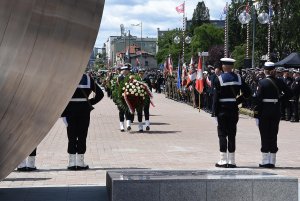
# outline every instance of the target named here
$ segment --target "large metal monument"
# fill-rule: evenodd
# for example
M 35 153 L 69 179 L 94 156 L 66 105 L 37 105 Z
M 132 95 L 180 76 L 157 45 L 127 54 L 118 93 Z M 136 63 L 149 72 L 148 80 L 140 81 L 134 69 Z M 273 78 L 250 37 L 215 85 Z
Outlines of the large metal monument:
M 62 113 L 74 91 L 86 67 L 99 30 L 105 0 L 0 0 L 0 7 L 0 180 L 4 179 L 43 139 Z

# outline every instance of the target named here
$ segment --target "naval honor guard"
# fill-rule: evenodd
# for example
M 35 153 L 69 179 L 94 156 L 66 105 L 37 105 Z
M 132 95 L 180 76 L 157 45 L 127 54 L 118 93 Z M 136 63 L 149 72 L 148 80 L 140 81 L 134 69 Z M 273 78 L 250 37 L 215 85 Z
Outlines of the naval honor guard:
M 276 154 L 278 150 L 277 143 L 277 137 L 279 128 L 279 124 L 281 117 L 281 103 L 291 97 L 291 92 L 285 84 L 282 79 L 276 78 L 276 74 L 275 67 L 274 63 L 270 62 L 266 62 L 264 65 L 264 73 L 266 76 L 265 78 L 259 81 L 256 93 L 255 101 L 254 106 L 254 118 L 256 119 L 256 123 L 259 128 L 261 139 L 261 143 L 262 161 L 259 167 L 268 168 L 274 168 L 276 161 Z
M 217 127 L 219 140 L 220 152 L 220 161 L 216 163 L 215 167 L 232 168 L 236 167 L 235 159 L 236 141 L 235 136 L 236 138 L 237 125 L 239 118 L 239 112 L 238 105 L 246 99 L 250 98 L 251 94 L 250 88 L 245 83 L 241 78 L 240 75 L 233 72 L 233 67 L 235 60 L 230 58 L 221 58 L 223 72 L 225 73 L 220 74 L 213 85 L 214 87 L 213 106 L 212 117 L 216 118 L 218 126 Z M 242 92 L 242 95 L 239 93 Z

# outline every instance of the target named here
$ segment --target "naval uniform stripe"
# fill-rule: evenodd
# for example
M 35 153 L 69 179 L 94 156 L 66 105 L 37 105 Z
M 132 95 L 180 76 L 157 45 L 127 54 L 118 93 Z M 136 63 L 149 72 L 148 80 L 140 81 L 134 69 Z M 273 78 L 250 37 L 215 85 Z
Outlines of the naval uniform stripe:
M 73 98 L 69 101 L 76 102 L 84 102 L 88 100 L 85 98 Z
M 219 102 L 236 102 L 236 99 L 234 98 L 222 98 L 224 99 L 219 99 Z
M 278 99 L 263 99 L 262 102 L 267 103 L 277 103 L 278 101 Z

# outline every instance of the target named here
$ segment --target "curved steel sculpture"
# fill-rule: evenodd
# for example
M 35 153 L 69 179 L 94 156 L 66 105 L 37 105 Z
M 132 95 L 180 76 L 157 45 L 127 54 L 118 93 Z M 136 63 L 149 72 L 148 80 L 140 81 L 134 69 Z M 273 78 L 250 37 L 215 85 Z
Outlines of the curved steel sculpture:
M 101 20 L 105 0 L 0 0 L 0 7 L 0 129 L 0 180 L 4 179 L 42 140 L 57 120 L 72 96 L 86 66 L 96 39 Z

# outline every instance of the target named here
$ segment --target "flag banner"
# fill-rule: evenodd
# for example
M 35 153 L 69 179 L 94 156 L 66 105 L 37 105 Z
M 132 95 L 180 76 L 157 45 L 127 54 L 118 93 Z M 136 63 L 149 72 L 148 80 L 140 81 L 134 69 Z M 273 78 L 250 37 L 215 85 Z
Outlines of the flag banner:
M 176 7 L 176 11 L 179 13 L 184 13 L 185 9 L 185 5 L 183 2 L 182 4 Z
M 180 59 L 180 56 L 179 59 L 178 64 L 177 79 L 177 89 L 181 89 L 181 83 L 182 85 L 181 76 Z
M 196 85 L 195 87 L 197 91 L 201 94 L 203 91 L 204 87 L 203 78 L 203 74 L 202 61 L 201 56 L 199 56 L 198 67 L 197 72 Z
M 187 84 L 187 76 L 188 76 L 186 64 L 184 63 L 182 67 L 182 86 L 186 86 Z
M 173 72 L 173 63 L 170 55 L 168 58 L 168 69 L 171 76 L 172 76 Z

